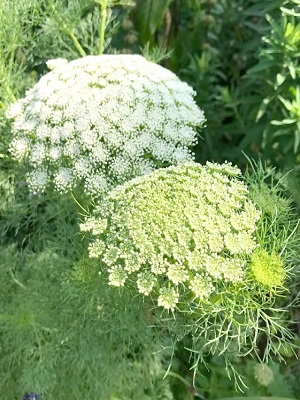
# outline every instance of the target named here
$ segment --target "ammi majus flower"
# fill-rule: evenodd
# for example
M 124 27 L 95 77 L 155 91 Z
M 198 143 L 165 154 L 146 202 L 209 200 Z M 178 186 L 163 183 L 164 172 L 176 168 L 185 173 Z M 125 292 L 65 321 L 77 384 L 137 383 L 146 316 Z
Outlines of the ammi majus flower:
M 53 69 L 39 80 L 33 88 L 27 91 L 26 96 L 12 105 L 6 114 L 12 121 L 12 132 L 14 137 L 10 146 L 11 155 L 28 169 L 27 180 L 33 191 L 44 191 L 48 185 L 52 185 L 58 192 L 66 192 L 81 184 L 87 193 L 99 196 L 109 189 L 134 177 L 148 173 L 160 166 L 178 164 L 194 159 L 190 148 L 196 143 L 199 128 L 203 126 L 205 120 L 203 112 L 197 106 L 194 99 L 195 93 L 189 85 L 182 81 L 172 72 L 137 55 L 103 55 L 99 56 L 89 56 L 69 62 L 61 59 L 49 61 L 49 68 Z
M 208 163 L 204 166 L 194 163 L 186 163 L 179 166 L 158 170 L 147 176 L 136 178 L 114 189 L 81 227 L 82 230 L 89 230 L 96 236 L 89 246 L 90 256 L 101 259 L 108 272 L 108 281 L 111 286 L 123 286 L 134 282 L 139 293 L 156 298 L 159 305 L 167 309 L 173 310 L 188 296 L 193 301 L 207 301 L 225 286 L 238 284 L 244 279 L 251 255 L 258 245 L 255 234 L 256 224 L 260 217 L 260 212 L 248 197 L 248 190 L 244 182 L 239 179 L 240 171 L 228 163 L 221 165 Z

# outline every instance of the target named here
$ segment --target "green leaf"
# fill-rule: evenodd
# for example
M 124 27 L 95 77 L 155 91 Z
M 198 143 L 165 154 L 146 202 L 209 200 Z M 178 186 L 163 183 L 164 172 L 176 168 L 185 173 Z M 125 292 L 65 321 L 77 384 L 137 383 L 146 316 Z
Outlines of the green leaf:
M 172 0 L 137 0 L 136 3 L 135 16 L 139 31 L 141 44 L 145 46 L 147 42 L 153 43 L 153 36 L 156 31 L 161 27 L 164 19 L 165 13 Z
M 273 125 L 288 125 L 293 124 L 298 121 L 296 120 L 298 119 L 285 119 L 281 120 L 273 120 L 269 122 Z
M 288 111 L 292 111 L 293 109 L 293 104 L 289 101 L 285 99 L 282 96 L 278 96 L 279 99 Z
M 276 9 L 282 5 L 282 0 L 271 0 L 273 1 L 265 2 L 258 2 L 246 8 L 243 12 L 244 15 L 252 16 L 265 17 L 266 13 L 275 9 Z
M 296 69 L 294 65 L 293 64 L 289 64 L 288 67 L 289 70 L 292 78 L 293 79 L 295 80 L 296 78 Z
M 300 130 L 295 130 L 295 134 L 294 147 L 294 154 L 296 154 L 298 150 L 300 143 Z
M 286 78 L 285 76 L 279 73 L 276 76 L 276 82 L 274 86 L 274 89 L 277 90 L 279 86 L 280 86 L 285 82 Z
M 263 132 L 264 128 L 264 125 L 260 123 L 257 123 L 247 130 L 247 134 L 244 137 L 240 143 L 238 147 L 239 150 L 244 150 L 248 148 L 254 144 L 263 142 L 262 141 Z
M 257 32 L 262 34 L 266 32 L 266 28 L 259 25 L 255 23 L 250 22 L 246 21 L 248 22 L 245 22 L 245 26 L 247 26 L 251 29 Z
M 289 9 L 288 9 L 284 7 L 280 7 L 280 9 L 284 14 L 293 16 L 298 17 L 300 16 L 300 13 L 297 12 L 292 9 L 293 10 Z
M 265 98 L 262 102 L 257 113 L 255 120 L 255 122 L 258 122 L 262 117 L 264 115 L 271 100 L 271 98 Z
M 271 60 L 265 60 L 260 62 L 248 70 L 247 74 L 250 74 L 263 71 L 265 70 L 267 71 L 272 67 L 276 66 L 277 64 L 275 61 Z

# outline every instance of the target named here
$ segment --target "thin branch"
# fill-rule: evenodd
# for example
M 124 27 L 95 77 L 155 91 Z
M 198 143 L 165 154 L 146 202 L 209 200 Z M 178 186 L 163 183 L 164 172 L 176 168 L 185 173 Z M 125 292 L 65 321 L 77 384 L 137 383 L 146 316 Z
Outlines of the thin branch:
M 81 56 L 84 57 L 87 55 L 85 51 L 79 42 L 76 36 L 68 27 L 64 21 L 62 21 L 62 25 L 65 31 L 70 37 L 73 42 L 75 47 Z
M 99 55 L 103 54 L 104 44 L 105 32 L 106 28 L 107 14 L 107 0 L 101 0 L 100 3 L 100 17 L 99 36 L 99 48 L 98 53 Z

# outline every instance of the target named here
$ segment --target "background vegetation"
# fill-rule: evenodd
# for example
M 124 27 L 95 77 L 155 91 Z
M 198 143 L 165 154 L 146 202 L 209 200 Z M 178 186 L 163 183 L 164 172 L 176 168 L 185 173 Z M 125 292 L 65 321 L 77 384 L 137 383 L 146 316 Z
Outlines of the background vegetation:
M 136 302 L 127 307 L 131 310 L 130 318 L 124 322 L 121 314 L 126 300 L 120 299 L 119 311 L 113 319 L 106 311 L 113 300 L 107 295 L 99 305 L 98 288 L 86 284 L 88 271 L 84 267 L 84 242 L 76 236 L 78 208 L 68 196 L 59 199 L 54 193 L 38 196 L 30 194 L 21 176 L 17 174 L 6 148 L 11 139 L 5 112 L 10 103 L 19 98 L 47 71 L 46 60 L 61 57 L 71 60 L 89 54 L 98 54 L 101 27 L 104 17 L 100 0 L 2 0 L 0 4 L 0 175 L 0 298 L 0 387 L 3 398 L 20 399 L 25 392 L 48 390 L 52 393 L 44 399 L 78 399 L 85 396 L 92 399 L 216 399 L 237 397 L 233 381 L 228 380 L 223 357 L 209 357 L 194 384 L 182 344 L 177 350 L 174 366 L 163 382 L 161 366 L 167 366 L 169 342 L 159 353 L 158 345 L 135 321 L 142 304 Z M 247 157 L 263 159 L 267 166 L 276 166 L 278 176 L 292 170 L 283 182 L 293 199 L 296 210 L 300 202 L 300 0 L 157 0 L 113 1 L 108 4 L 104 53 L 139 53 L 173 71 L 196 90 L 198 104 L 205 111 L 207 125 L 195 150 L 198 162 L 229 160 L 246 169 Z M 271 381 L 258 379 L 256 362 L 250 358 L 232 360 L 245 379 L 244 397 L 268 396 L 290 398 L 300 398 L 300 365 L 292 350 L 281 355 L 286 363 L 274 362 L 270 364 Z M 294 304 L 293 311 L 286 322 L 300 335 L 300 310 L 295 301 L 300 285 L 296 281 L 290 292 L 290 299 Z M 97 342 L 106 343 L 117 352 L 120 337 L 125 345 L 120 355 L 91 352 Z M 107 329 L 104 333 L 98 326 L 99 311 L 102 307 Z M 13 341 L 17 351 L 13 355 L 6 353 Z M 136 382 L 135 391 L 127 383 L 131 380 Z M 111 362 L 114 366 L 109 372 L 104 368 Z M 118 337 L 112 324 L 118 322 Z M 139 350 L 140 342 L 144 347 L 147 351 Z M 158 356 L 144 358 L 146 353 Z M 71 335 L 74 343 L 67 343 Z M 95 386 L 95 375 L 99 377 Z

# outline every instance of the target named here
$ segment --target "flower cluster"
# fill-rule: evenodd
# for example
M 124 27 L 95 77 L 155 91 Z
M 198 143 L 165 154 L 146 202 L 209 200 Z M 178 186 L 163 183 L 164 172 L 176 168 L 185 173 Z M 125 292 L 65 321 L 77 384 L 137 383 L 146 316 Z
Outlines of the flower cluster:
M 195 93 L 191 87 L 177 78 L 172 72 L 137 55 L 103 55 L 99 56 L 88 56 L 68 63 L 64 60 L 51 60 L 48 67 L 53 70 L 41 78 L 35 86 L 27 92 L 25 97 L 12 105 L 8 111 L 7 117 L 13 119 L 12 129 L 14 136 L 10 149 L 14 158 L 25 163 L 29 169 L 28 182 L 33 191 L 43 191 L 49 183 L 54 184 L 55 189 L 61 192 L 69 191 L 83 181 L 86 192 L 97 195 L 127 180 L 150 172 L 160 165 L 176 165 L 193 159 L 190 148 L 197 141 L 197 129 L 203 125 L 205 120 L 203 112 L 198 108 L 194 100 Z
M 254 277 L 257 283 L 270 289 L 274 287 L 282 287 L 284 283 L 287 276 L 286 266 L 281 258 L 274 252 L 270 254 L 264 249 L 258 249 L 252 254 L 251 261 L 251 270 Z
M 260 385 L 265 386 L 269 386 L 274 380 L 274 374 L 272 370 L 267 364 L 257 363 L 254 367 L 254 376 L 256 380 Z
M 146 176 L 136 178 L 112 190 L 105 200 L 81 226 L 81 231 L 90 231 L 95 238 L 89 247 L 90 257 L 100 258 L 108 270 L 110 286 L 122 286 L 127 282 L 135 282 L 139 293 L 157 298 L 158 305 L 173 311 L 179 301 L 181 293 L 191 294 L 194 299 L 205 301 L 222 285 L 237 284 L 243 280 L 248 262 L 257 245 L 255 233 L 260 214 L 253 202 L 249 200 L 247 187 L 239 178 L 240 170 L 228 163 L 220 165 L 208 162 L 204 167 L 191 161 L 180 165 L 158 170 Z

